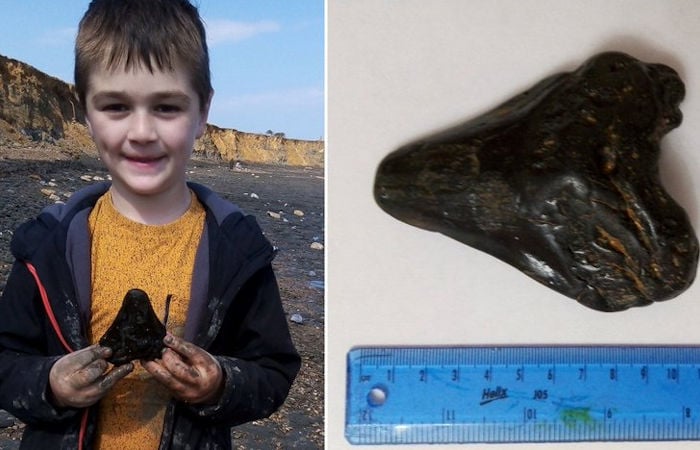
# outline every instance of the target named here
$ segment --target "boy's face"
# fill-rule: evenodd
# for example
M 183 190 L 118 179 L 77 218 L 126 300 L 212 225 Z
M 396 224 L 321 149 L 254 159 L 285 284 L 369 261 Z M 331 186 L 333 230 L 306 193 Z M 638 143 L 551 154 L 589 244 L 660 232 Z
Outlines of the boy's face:
M 180 68 L 169 73 L 156 70 L 152 73 L 146 69 L 139 67 L 133 70 L 117 70 L 110 72 L 100 68 L 91 73 L 86 94 L 86 107 L 88 126 L 100 154 L 113 179 L 113 187 L 124 195 L 155 196 L 162 194 L 175 193 L 184 188 L 185 178 L 185 168 L 191 154 L 195 139 L 201 136 L 205 129 L 209 104 L 201 109 L 199 99 L 192 87 L 186 72 Z

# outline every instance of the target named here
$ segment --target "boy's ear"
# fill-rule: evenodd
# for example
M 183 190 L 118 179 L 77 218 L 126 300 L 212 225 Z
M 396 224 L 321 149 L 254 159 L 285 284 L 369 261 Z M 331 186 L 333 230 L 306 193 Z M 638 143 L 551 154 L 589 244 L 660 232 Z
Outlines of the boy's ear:
M 196 137 L 199 138 L 203 135 L 206 130 L 207 123 L 208 119 L 209 110 L 211 105 L 212 98 L 215 92 L 212 90 L 205 104 L 201 110 L 200 117 L 200 122 L 198 131 Z

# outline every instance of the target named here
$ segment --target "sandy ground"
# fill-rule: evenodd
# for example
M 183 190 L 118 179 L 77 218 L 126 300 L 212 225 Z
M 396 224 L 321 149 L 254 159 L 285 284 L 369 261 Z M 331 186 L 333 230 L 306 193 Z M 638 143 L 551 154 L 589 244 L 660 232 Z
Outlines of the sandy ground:
M 238 205 L 245 211 L 256 216 L 267 237 L 279 250 L 274 263 L 291 332 L 303 361 L 301 370 L 283 407 L 270 418 L 242 425 L 231 430 L 234 448 L 253 449 L 323 448 L 323 434 L 324 256 L 324 187 L 323 170 L 297 167 L 243 165 L 235 167 L 209 161 L 192 160 L 189 170 L 190 179 L 207 185 Z M 21 223 L 39 212 L 41 208 L 58 200 L 62 200 L 81 187 L 107 176 L 99 161 L 93 158 L 69 156 L 50 148 L 0 146 L 0 292 L 3 288 L 12 262 L 9 246 L 13 230 Z M 24 425 L 0 411 L 0 449 L 17 449 Z

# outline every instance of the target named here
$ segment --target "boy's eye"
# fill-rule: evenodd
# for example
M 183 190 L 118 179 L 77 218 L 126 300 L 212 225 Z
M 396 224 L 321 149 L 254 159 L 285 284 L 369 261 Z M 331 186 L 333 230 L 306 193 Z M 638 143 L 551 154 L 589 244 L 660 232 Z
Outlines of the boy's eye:
M 108 104 L 104 105 L 101 109 L 104 111 L 109 112 L 123 112 L 127 110 L 128 109 L 126 105 L 117 103 L 111 103 L 113 104 Z
M 181 111 L 181 109 L 178 105 L 170 104 L 161 104 L 156 106 L 155 110 L 158 112 L 163 113 L 175 113 Z

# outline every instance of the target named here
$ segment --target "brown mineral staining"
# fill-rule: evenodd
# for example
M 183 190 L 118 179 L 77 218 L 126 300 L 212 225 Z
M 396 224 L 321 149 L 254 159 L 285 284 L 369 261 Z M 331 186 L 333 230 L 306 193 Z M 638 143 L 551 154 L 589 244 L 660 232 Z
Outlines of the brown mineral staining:
M 374 198 L 387 213 L 409 224 L 446 235 L 507 262 L 543 284 L 587 306 L 602 311 L 618 311 L 672 298 L 688 288 L 695 278 L 699 245 L 685 211 L 671 198 L 660 183 L 658 168 L 661 137 L 681 123 L 682 116 L 678 106 L 685 94 L 683 83 L 673 69 L 661 64 L 647 64 L 623 53 L 607 52 L 592 57 L 574 72 L 553 75 L 489 112 L 459 126 L 406 145 L 384 158 L 377 172 Z
M 122 365 L 136 359 L 152 360 L 160 357 L 164 347 L 163 340 L 166 334 L 166 329 L 155 313 L 148 295 L 140 289 L 131 289 L 125 296 L 121 307 L 112 324 L 99 341 L 100 345 L 112 348 L 112 356 L 108 361 L 115 365 Z

